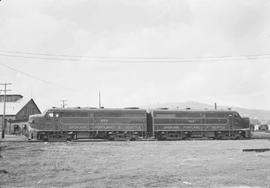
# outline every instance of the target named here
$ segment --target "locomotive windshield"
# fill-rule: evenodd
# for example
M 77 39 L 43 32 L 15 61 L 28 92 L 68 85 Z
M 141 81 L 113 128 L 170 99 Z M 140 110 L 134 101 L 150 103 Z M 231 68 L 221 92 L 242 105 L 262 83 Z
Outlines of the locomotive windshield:
M 242 119 L 240 115 L 238 114 L 240 113 L 234 113 L 234 117 L 237 121 L 238 120 Z
M 48 112 L 47 114 L 46 112 L 46 117 L 53 117 L 53 112 Z
M 49 110 L 44 111 L 42 115 L 46 118 L 59 117 L 59 112 L 56 112 L 49 109 Z

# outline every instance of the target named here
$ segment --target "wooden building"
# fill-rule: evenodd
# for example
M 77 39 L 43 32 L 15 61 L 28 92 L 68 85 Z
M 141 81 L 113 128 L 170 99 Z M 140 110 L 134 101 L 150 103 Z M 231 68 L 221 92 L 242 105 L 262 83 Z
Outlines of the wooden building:
M 23 95 L 16 94 L 12 94 L 14 95 L 6 95 L 6 112 L 5 114 L 6 124 L 5 126 L 6 134 L 15 134 L 20 133 L 23 128 L 23 127 L 27 122 L 30 115 L 35 114 L 40 114 L 41 112 L 37 105 L 36 104 L 33 99 L 27 99 L 22 96 Z M 4 96 L 0 94 L 0 129 L 2 132 L 2 125 L 3 119 L 2 121 L 3 116 L 4 104 Z

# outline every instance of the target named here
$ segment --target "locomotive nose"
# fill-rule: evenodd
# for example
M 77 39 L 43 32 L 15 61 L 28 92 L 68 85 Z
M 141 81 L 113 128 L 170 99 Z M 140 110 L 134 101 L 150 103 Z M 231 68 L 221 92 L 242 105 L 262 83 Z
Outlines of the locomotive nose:
M 34 123 L 36 119 L 37 121 L 39 119 L 43 116 L 39 114 L 34 114 L 36 115 L 30 115 L 29 117 L 29 121 L 27 122 L 32 123 Z
M 30 114 L 29 119 L 32 118 L 37 118 L 42 117 L 42 114 L 33 114 L 35 115 L 31 115 Z

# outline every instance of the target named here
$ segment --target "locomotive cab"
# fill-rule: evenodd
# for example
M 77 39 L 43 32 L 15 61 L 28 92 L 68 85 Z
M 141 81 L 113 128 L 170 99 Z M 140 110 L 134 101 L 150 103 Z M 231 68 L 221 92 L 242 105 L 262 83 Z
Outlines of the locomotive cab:
M 65 133 L 61 133 L 60 125 L 59 121 L 60 115 L 58 112 L 55 112 L 48 110 L 43 113 L 44 114 L 35 115 L 31 115 L 29 118 L 29 139 L 40 140 L 48 141 L 49 140 L 56 140 L 54 139 L 60 140 L 64 139 L 66 140 L 70 139 L 71 136 Z

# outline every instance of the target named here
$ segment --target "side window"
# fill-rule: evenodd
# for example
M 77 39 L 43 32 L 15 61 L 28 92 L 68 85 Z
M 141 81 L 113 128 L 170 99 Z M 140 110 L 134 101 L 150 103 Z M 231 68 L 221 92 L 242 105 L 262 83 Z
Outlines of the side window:
M 240 118 L 239 114 L 235 113 L 234 115 L 235 119 L 240 119 Z
M 48 112 L 46 115 L 47 117 L 52 118 L 53 116 L 53 112 Z
M 235 124 L 239 124 L 241 120 L 240 115 L 237 113 L 234 114 Z

